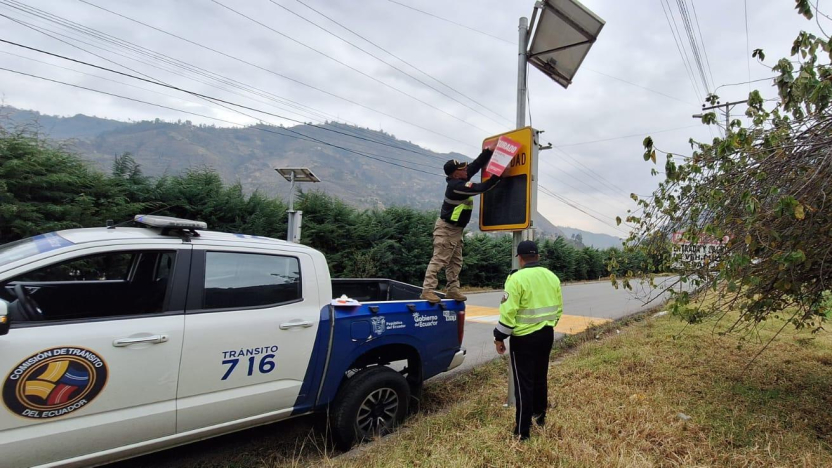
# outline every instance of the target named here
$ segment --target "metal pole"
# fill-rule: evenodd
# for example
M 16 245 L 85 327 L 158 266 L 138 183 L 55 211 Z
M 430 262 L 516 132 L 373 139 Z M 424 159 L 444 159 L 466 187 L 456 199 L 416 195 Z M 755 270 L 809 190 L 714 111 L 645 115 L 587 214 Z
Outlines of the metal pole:
M 526 79 L 527 59 L 526 52 L 527 46 L 526 42 L 528 27 L 528 19 L 522 16 L 519 21 L 518 36 L 518 67 L 517 90 L 517 103 L 516 128 L 525 128 L 526 100 Z M 516 256 L 518 243 L 523 240 L 523 231 L 517 231 L 513 233 L 512 252 L 512 269 L 519 269 L 519 260 Z
M 518 67 L 516 128 L 521 128 L 525 127 L 526 102 L 526 93 L 527 45 L 528 19 L 524 17 L 519 18 L 518 38 Z M 515 231 L 512 237 L 512 269 L 519 269 L 519 260 L 516 255 L 518 246 L 524 237 L 524 231 Z M 514 373 L 510 358 L 509 358 L 509 385 L 506 406 L 513 407 L 516 405 L 514 383 Z M 533 173 L 531 178 L 536 179 L 536 173 Z M 532 212 L 533 217 L 536 213 Z
M 295 174 L 293 170 L 290 175 L 290 184 L 289 205 L 289 211 L 292 212 L 294 211 L 293 208 L 294 186 L 295 182 Z
M 730 106 L 726 104 L 726 125 L 725 130 L 726 138 L 729 132 L 730 118 Z
M 287 227 L 287 242 L 294 242 L 293 238 L 294 228 L 294 224 L 295 220 L 294 217 L 293 200 L 294 196 L 295 174 L 293 170 L 290 175 L 290 187 L 289 200 Z

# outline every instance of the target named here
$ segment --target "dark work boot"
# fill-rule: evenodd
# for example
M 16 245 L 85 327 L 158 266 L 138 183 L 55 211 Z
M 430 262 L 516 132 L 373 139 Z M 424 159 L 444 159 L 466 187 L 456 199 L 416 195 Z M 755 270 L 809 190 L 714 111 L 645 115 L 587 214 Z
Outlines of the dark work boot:
M 449 290 L 445 295 L 447 299 L 451 299 L 453 300 L 462 302 L 467 301 L 467 297 L 465 295 L 461 294 L 459 290 L 457 289 L 452 289 L 454 290 Z
M 423 290 L 422 295 L 421 293 L 420 299 L 426 300 L 432 304 L 436 304 L 440 302 L 441 302 L 441 300 L 439 296 L 434 292 L 429 290 Z

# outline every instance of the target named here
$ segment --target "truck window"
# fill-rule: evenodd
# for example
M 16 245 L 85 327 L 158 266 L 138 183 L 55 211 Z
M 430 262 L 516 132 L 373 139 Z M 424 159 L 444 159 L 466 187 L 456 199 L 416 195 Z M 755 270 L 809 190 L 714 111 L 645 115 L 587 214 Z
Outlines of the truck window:
M 90 256 L 42 268 L 19 276 L 15 281 L 22 282 L 65 282 L 88 281 L 126 281 L 136 254 L 131 252 L 123 253 L 110 253 Z
M 2 294 L 4 299 L 12 301 L 17 299 L 11 292 L 16 284 L 24 285 L 28 296 L 34 300 L 42 312 L 42 320 L 49 321 L 162 313 L 168 288 L 169 277 L 176 258 L 176 251 L 152 251 L 119 251 L 90 255 L 43 267 L 23 274 L 11 279 L 3 285 Z
M 251 308 L 261 306 L 272 306 L 300 300 L 302 296 L 299 261 L 294 257 L 249 253 L 207 252 L 203 305 L 203 309 L 224 309 Z

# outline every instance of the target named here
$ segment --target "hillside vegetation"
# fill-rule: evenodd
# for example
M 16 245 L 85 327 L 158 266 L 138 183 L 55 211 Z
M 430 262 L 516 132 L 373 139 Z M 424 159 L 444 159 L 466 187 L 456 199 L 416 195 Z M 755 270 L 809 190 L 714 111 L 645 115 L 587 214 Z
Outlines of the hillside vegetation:
M 282 200 L 257 191 L 247 194 L 241 183 L 225 184 L 218 172 L 207 168 L 188 170 L 181 174 L 152 178 L 144 175 L 139 164 L 128 154 L 116 157 L 109 174 L 99 171 L 66 150 L 26 131 L 8 132 L 0 129 L 0 244 L 46 232 L 79 227 L 104 226 L 107 220 L 128 221 L 137 213 L 155 213 L 205 221 L 211 229 L 285 239 L 287 207 Z M 306 192 L 299 195 L 296 207 L 304 212 L 303 242 L 325 253 L 335 277 L 385 277 L 420 285 L 432 253 L 432 228 L 438 213 L 399 206 L 382 209 L 360 210 L 330 195 L 318 192 Z M 565 281 L 595 279 L 608 274 L 604 264 L 612 256 L 618 257 L 618 274 L 645 260 L 638 254 L 624 257 L 614 249 L 577 248 L 560 238 L 543 242 L 541 246 L 546 264 Z M 460 278 L 464 286 L 501 287 L 509 272 L 511 237 L 479 234 L 465 237 L 465 265 Z
M 274 167 L 307 166 L 324 181 L 313 186 L 317 189 L 360 209 L 367 209 L 403 206 L 424 210 L 439 210 L 445 188 L 441 165 L 449 158 L 466 159 L 467 155 L 435 153 L 381 131 L 334 123 L 321 125 L 327 130 L 304 125 L 284 129 L 279 127 L 222 128 L 205 125 L 194 125 L 187 121 L 171 122 L 160 121 L 125 122 L 82 115 L 57 117 L 0 105 L 0 127 L 11 129 L 27 126 L 47 138 L 61 143 L 85 161 L 91 161 L 100 171 L 110 171 L 115 156 L 128 152 L 141 167 L 144 174 L 153 177 L 174 176 L 195 168 L 212 168 L 226 184 L 240 183 L 245 193 L 259 192 L 271 196 L 286 196 L 289 184 L 274 172 Z M 583 234 L 583 245 L 599 248 L 621 247 L 621 240 L 612 236 L 570 229 L 568 235 L 538 214 L 534 219 L 535 228 L 542 237 L 570 237 L 577 233 Z M 291 131 L 329 142 L 345 149 L 333 148 L 319 143 L 277 134 Z M 386 163 L 378 159 L 426 171 L 429 175 Z M 347 150 L 367 153 L 377 159 L 360 156 Z M 473 141 L 470 156 L 474 156 L 479 142 Z M 475 218 L 480 213 L 476 199 Z M 474 230 L 478 223 L 474 220 L 471 225 Z M 370 143 L 366 139 L 382 143 Z

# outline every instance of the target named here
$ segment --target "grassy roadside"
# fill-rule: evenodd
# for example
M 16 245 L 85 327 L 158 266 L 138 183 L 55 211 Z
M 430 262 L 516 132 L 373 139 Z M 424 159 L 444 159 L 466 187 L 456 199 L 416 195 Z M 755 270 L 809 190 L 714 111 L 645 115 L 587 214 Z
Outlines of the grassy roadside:
M 519 444 L 509 437 L 514 412 L 502 408 L 506 385 L 505 364 L 498 361 L 433 389 L 427 397 L 433 400 L 429 408 L 443 409 L 414 417 L 399 434 L 347 456 L 295 461 L 334 467 L 424 466 L 429 467 L 502 466 L 832 466 L 832 336 L 827 331 L 816 335 L 786 330 L 750 368 L 747 363 L 781 324 L 772 321 L 738 349 L 738 337 L 715 334 L 728 322 L 687 327 L 670 317 L 639 321 L 598 341 L 592 337 L 552 365 L 550 372 L 550 401 L 552 405 L 548 426 L 534 434 L 531 443 Z

